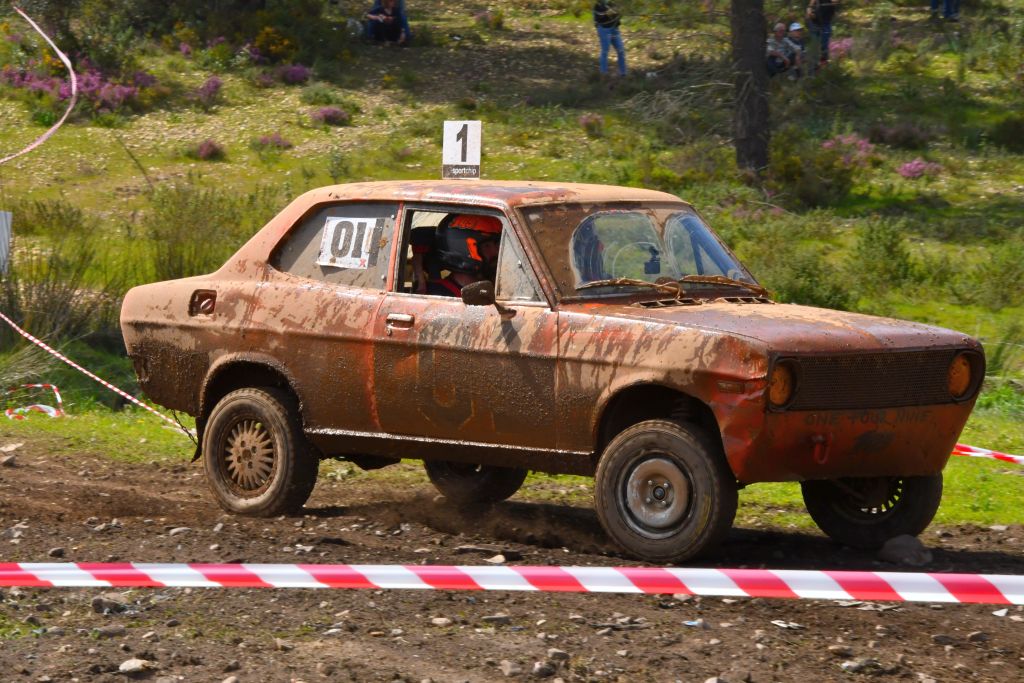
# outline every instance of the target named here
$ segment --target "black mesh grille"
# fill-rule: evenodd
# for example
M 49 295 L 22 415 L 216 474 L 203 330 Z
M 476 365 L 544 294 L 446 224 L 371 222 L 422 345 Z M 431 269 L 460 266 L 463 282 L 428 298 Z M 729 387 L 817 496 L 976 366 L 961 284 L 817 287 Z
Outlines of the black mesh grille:
M 924 350 L 844 355 L 793 357 L 798 376 L 796 393 L 787 410 L 827 410 L 884 408 L 953 403 L 947 387 L 947 373 L 949 365 L 958 350 Z

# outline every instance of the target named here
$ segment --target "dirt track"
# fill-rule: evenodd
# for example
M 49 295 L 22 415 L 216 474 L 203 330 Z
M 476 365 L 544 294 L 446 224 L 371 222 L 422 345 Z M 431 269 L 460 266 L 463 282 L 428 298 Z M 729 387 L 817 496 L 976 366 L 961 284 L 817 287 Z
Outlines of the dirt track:
M 995 606 L 856 604 L 655 596 L 495 593 L 145 589 L 106 593 L 99 589 L 5 590 L 0 595 L 0 679 L 32 681 L 124 681 L 117 667 L 134 656 L 159 667 L 135 677 L 155 681 L 323 681 L 479 681 L 534 678 L 535 663 L 550 663 L 542 673 L 552 680 L 703 681 L 717 675 L 728 681 L 847 680 L 861 676 L 906 680 L 1015 680 L 1024 677 L 1024 611 L 1017 607 L 998 617 Z M 630 564 L 612 553 L 590 509 L 520 501 L 519 497 L 484 514 L 462 515 L 441 502 L 427 483 L 396 486 L 384 476 L 340 481 L 322 477 L 303 517 L 256 520 L 226 516 L 211 502 L 198 465 L 161 464 L 133 465 L 69 453 L 49 452 L 40 444 L 28 443 L 17 451 L 16 466 L 0 468 L 0 561 L 204 561 L 478 564 L 501 551 L 512 564 Z M 787 568 L 899 569 L 861 553 L 837 547 L 820 536 L 772 530 L 736 529 L 720 552 L 700 565 Z M 923 537 L 936 556 L 928 571 L 1024 573 L 1024 527 L 1002 531 L 976 528 L 929 529 Z M 801 625 L 799 629 L 773 625 L 780 620 Z M 61 560 L 47 555 L 57 547 L 65 551 Z

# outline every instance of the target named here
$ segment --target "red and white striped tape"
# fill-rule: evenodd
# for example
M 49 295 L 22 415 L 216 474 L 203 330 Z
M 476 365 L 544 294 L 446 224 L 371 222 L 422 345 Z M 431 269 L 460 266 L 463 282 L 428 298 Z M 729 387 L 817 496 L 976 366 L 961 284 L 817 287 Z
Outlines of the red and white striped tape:
M 35 404 L 21 407 L 5 409 L 4 413 L 9 419 L 20 420 L 25 419 L 27 413 L 32 412 L 39 412 L 47 415 L 52 418 L 60 417 L 64 416 L 62 398 L 56 385 L 48 384 L 26 384 L 11 387 L 4 391 L 4 394 L 8 394 L 25 389 L 51 389 L 54 394 L 57 406 L 53 407 L 47 405 Z
M 630 594 L 687 594 L 708 596 L 949 603 L 1024 604 L 1024 576 L 938 573 L 629 567 L 364 565 L 262 564 L 49 563 L 0 563 L 0 586 L 37 587 L 157 587 L 410 589 L 625 593 Z
M 60 50 L 46 33 L 26 14 L 18 6 L 13 6 L 14 10 L 26 20 L 36 32 L 40 34 L 55 52 L 68 71 L 70 80 L 70 96 L 67 108 L 62 117 L 49 129 L 29 145 L 20 151 L 0 159 L 0 165 L 30 152 L 42 145 L 63 125 L 75 106 L 78 92 L 77 79 L 73 66 L 67 56 Z
M 957 456 L 976 457 L 992 459 L 1024 465 L 1024 456 L 1007 454 L 991 450 L 958 443 L 953 450 L 953 455 Z
M 101 378 L 68 358 L 45 343 L 21 328 L 12 320 L 0 311 L 0 318 L 19 334 L 29 341 L 90 378 L 129 401 L 155 415 L 166 422 L 181 430 L 190 436 L 193 436 L 191 432 L 169 417 L 163 414 L 117 387 Z

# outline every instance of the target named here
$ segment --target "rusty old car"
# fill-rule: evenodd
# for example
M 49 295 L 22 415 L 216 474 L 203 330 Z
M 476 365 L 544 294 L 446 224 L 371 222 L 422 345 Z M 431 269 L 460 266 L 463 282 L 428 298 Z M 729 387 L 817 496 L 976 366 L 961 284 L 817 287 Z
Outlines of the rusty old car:
M 276 515 L 300 509 L 312 492 L 322 458 L 341 458 L 369 469 L 418 458 L 433 484 L 454 504 L 491 504 L 515 494 L 529 470 L 594 476 L 596 514 L 610 538 L 632 556 L 655 562 L 683 561 L 709 548 L 729 531 L 736 513 L 738 488 L 758 482 L 799 481 L 808 512 L 823 531 L 841 543 L 869 549 L 899 534 L 919 534 L 932 521 L 942 495 L 942 472 L 979 392 L 986 362 L 979 343 L 965 334 L 917 323 L 775 302 L 690 205 L 667 193 L 632 188 L 538 182 L 396 181 L 359 183 L 315 189 L 295 199 L 213 274 L 135 287 L 125 297 L 120 322 L 143 391 L 159 404 L 195 416 L 206 477 L 221 507 L 244 515 Z M 428 256 L 453 217 L 498 236 L 494 271 L 443 295 L 425 292 L 419 281 L 428 275 L 416 253 Z

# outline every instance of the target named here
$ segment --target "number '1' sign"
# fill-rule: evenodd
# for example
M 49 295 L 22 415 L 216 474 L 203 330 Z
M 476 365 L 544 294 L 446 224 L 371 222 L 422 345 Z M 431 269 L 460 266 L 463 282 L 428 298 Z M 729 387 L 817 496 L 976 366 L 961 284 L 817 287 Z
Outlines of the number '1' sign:
M 471 178 L 476 179 L 480 178 L 480 165 L 482 130 L 482 125 L 480 121 L 445 121 L 443 131 L 442 172 L 442 177 L 446 179 L 451 178 L 462 179 Z

